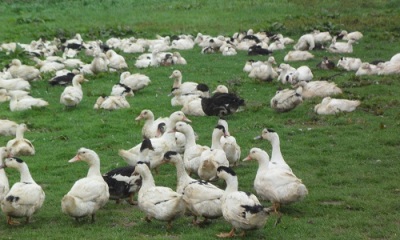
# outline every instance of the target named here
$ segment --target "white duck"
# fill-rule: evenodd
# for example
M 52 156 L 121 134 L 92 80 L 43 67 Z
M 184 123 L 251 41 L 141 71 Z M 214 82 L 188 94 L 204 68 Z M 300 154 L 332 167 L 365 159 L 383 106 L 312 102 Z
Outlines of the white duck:
M 93 108 L 95 109 L 99 109 L 114 110 L 125 108 L 130 108 L 130 104 L 129 103 L 126 99 L 126 95 L 125 93 L 120 96 L 101 96 L 97 99 L 95 104 Z
M 206 150 L 201 153 L 200 160 L 200 165 L 197 172 L 199 177 L 203 180 L 210 181 L 216 179 L 217 168 L 220 166 L 229 166 L 229 162 L 223 149 L 221 143 L 221 138 L 226 136 L 225 128 L 221 125 L 217 125 L 214 129 L 212 135 L 212 143 L 211 148 Z
M 10 64 L 10 66 L 8 69 L 8 70 L 11 74 L 13 78 L 22 78 L 25 80 L 29 81 L 33 81 L 41 78 L 40 75 L 40 71 L 34 67 L 33 66 L 23 65 L 19 59 L 13 59 Z
M 357 41 L 361 39 L 363 36 L 363 34 L 361 32 L 357 31 L 352 32 L 348 33 L 346 30 L 342 30 L 339 34 L 339 36 L 341 36 L 343 40 L 351 40 L 349 39 Z
M 3 168 L 0 168 L 0 203 L 1 203 L 4 197 L 5 197 L 9 190 L 9 182 L 6 174 Z M 7 147 L 0 147 L 0 166 L 4 165 L 3 164 L 4 159 L 10 157 L 11 155 Z
M 138 73 L 132 74 L 130 72 L 126 71 L 126 72 L 121 73 L 120 78 L 120 83 L 125 85 L 132 89 L 134 92 L 142 89 L 149 85 L 151 82 L 150 78 L 147 76 L 143 74 Z
M 30 83 L 22 78 L 5 79 L 1 79 L 0 77 L 0 88 L 10 90 L 24 90 L 28 91 L 32 88 L 31 87 Z
M 142 162 L 138 162 L 136 167 L 134 173 L 140 174 L 142 178 L 142 185 L 139 191 L 138 196 L 138 205 L 141 211 L 142 211 L 146 214 L 145 221 L 150 222 L 152 218 L 163 221 L 167 221 L 169 223 L 167 225 L 168 229 L 172 227 L 172 221 L 179 217 L 183 215 L 185 210 L 185 204 L 183 200 L 182 195 L 174 191 L 170 188 L 155 185 L 155 182 L 150 170 L 146 164 Z
M 182 84 L 182 75 L 181 71 L 177 70 L 174 70 L 170 76 L 169 78 L 174 79 L 174 82 L 172 88 L 179 88 L 181 92 L 181 94 L 185 95 L 186 94 L 195 94 L 207 97 L 209 96 L 208 88 L 204 90 L 203 89 L 199 89 L 200 86 L 204 86 L 204 84 L 201 84 L 199 87 L 199 84 L 195 82 L 183 82 Z
M 219 119 L 218 121 L 218 125 L 222 125 L 225 129 L 226 135 L 224 138 L 223 135 L 220 139 L 221 144 L 224 151 L 229 162 L 230 167 L 231 166 L 237 166 L 239 160 L 241 155 L 241 149 L 239 145 L 238 145 L 235 137 L 230 135 L 229 129 L 227 121 L 223 119 Z
M 242 161 L 246 161 L 254 159 L 258 161 L 259 166 L 257 172 L 254 182 L 254 188 L 258 196 L 262 199 L 272 202 L 275 212 L 278 212 L 279 216 L 276 224 L 280 222 L 281 215 L 279 212 L 280 206 L 300 201 L 308 194 L 308 190 L 301 180 L 294 175 L 292 171 L 289 171 L 283 168 L 271 168 L 270 165 L 269 155 L 264 151 L 258 148 L 252 148 L 248 156 Z
M 266 223 L 268 216 L 271 211 L 269 208 L 264 208 L 260 203 L 260 202 L 254 194 L 251 194 L 238 190 L 238 179 L 236 173 L 231 168 L 222 166 L 218 168 L 217 173 L 218 177 L 225 180 L 226 184 L 226 188 L 221 200 L 223 218 L 233 226 L 229 233 L 221 233 L 216 236 L 221 237 L 233 237 L 235 234 L 235 230 L 242 230 L 241 234 L 242 238 L 245 234 L 245 231 L 262 228 Z
M 68 107 L 74 107 L 78 105 L 81 101 L 83 97 L 83 93 L 81 83 L 88 80 L 84 78 L 83 74 L 79 74 L 75 76 L 74 77 L 72 81 L 72 86 L 67 86 L 62 93 L 60 97 L 60 103 Z
M 273 168 L 277 167 L 278 168 L 282 168 L 291 172 L 292 172 L 292 170 L 286 162 L 283 157 L 280 147 L 280 140 L 279 136 L 274 130 L 267 128 L 263 129 L 263 130 L 261 135 L 254 138 L 255 140 L 258 139 L 265 139 L 269 141 L 271 143 L 272 147 L 272 151 L 269 168 Z
M 11 220 L 13 218 L 25 217 L 28 224 L 33 214 L 37 212 L 42 206 L 45 199 L 45 194 L 40 185 L 37 184 L 33 179 L 30 173 L 28 166 L 25 162 L 18 158 L 14 157 L 5 159 L 3 164 L 0 168 L 6 167 L 11 168 L 17 169 L 20 173 L 20 181 L 15 183 L 11 188 L 1 203 L 2 210 L 7 217 L 7 224 L 12 225 L 19 224 L 19 222 Z
M 352 53 L 353 51 L 353 43 L 357 42 L 356 41 L 351 39 L 346 42 L 336 42 L 336 38 L 334 36 L 334 39 L 331 44 L 327 50 L 332 53 Z
M 80 161 L 88 162 L 89 168 L 87 176 L 76 181 L 69 192 L 61 199 L 61 206 L 63 213 L 75 218 L 77 221 L 86 216 L 91 216 L 92 222 L 94 222 L 96 212 L 108 202 L 109 196 L 109 189 L 107 184 L 104 180 L 100 171 L 100 158 L 95 151 L 85 148 L 80 148 L 75 157 L 69 160 L 70 163 Z
M 294 85 L 295 88 L 300 87 L 302 88 L 301 92 L 301 96 L 305 99 L 309 99 L 315 97 L 323 97 L 335 95 L 343 93 L 342 92 L 342 91 L 335 83 L 326 81 L 313 81 L 309 82 L 303 81 L 301 81 Z
M 124 94 L 127 97 L 134 96 L 134 94 L 131 88 L 124 84 L 120 83 L 116 84 L 112 87 L 112 90 L 110 94 L 112 96 L 120 96 Z
M 259 66 L 253 66 L 253 67 L 248 76 L 251 78 L 260 79 L 258 80 L 265 81 L 270 81 L 277 78 L 279 76 L 278 74 L 272 66 L 272 64 L 276 64 L 275 58 L 271 56 L 271 57 L 268 58 L 268 60 Z
M 20 92 L 13 91 L 9 91 L 8 94 L 11 98 L 10 99 L 9 107 L 12 112 L 17 111 L 22 111 L 29 110 L 33 108 L 40 108 L 48 106 L 49 104 L 48 102 L 40 98 L 35 98 L 31 96 L 27 95 L 21 95 Z
M 190 177 L 186 171 L 181 155 L 176 152 L 168 151 L 164 156 L 163 161 L 175 165 L 177 172 L 177 187 L 176 192 L 183 195 L 183 200 L 185 201 L 187 209 L 192 213 L 195 217 L 193 221 L 194 224 L 200 224 L 205 222 L 209 219 L 213 219 L 218 218 L 222 216 L 221 203 L 221 198 L 224 192 L 224 191 L 220 189 L 212 184 L 201 180 L 197 180 Z M 201 222 L 197 222 L 197 217 L 202 217 L 205 219 Z
M 18 124 L 16 122 L 4 119 L 0 119 L 0 135 L 7 136 L 11 136 L 16 135 L 16 128 L 17 130 Z
M 20 124 L 17 126 L 16 133 L 16 137 L 13 139 L 8 141 L 7 144 L 7 148 L 10 149 L 11 154 L 16 156 L 27 155 L 35 155 L 35 149 L 33 145 L 29 140 L 24 138 L 24 132 L 28 130 L 26 124 Z
M 189 175 L 192 173 L 197 173 L 200 166 L 200 157 L 203 151 L 207 150 L 210 148 L 209 147 L 196 144 L 196 140 L 193 128 L 188 124 L 183 122 L 177 122 L 175 126 L 174 130 L 182 133 L 185 135 L 186 141 L 184 155 L 183 160 L 184 158 L 184 162 L 185 168 Z
M 152 169 L 156 168 L 159 164 L 154 161 L 150 162 L 150 157 L 151 153 L 148 152 L 150 151 L 154 151 L 154 148 L 150 139 L 144 139 L 141 143 L 130 149 L 129 150 L 125 150 L 121 149 L 118 151 L 118 155 L 122 157 L 127 164 L 131 166 L 136 166 L 139 161 L 145 162 L 145 163 L 149 164 L 150 168 Z
M 298 88 L 294 90 L 292 89 L 288 89 L 278 90 L 275 95 L 275 96 L 271 98 L 270 103 L 271 108 L 277 111 L 278 112 L 286 112 L 292 110 L 303 102 L 303 99 L 301 94 L 303 89 L 302 88 Z
M 129 68 L 126 62 L 124 57 L 121 55 L 116 53 L 114 50 L 111 49 L 106 52 L 106 56 L 108 60 L 108 67 L 111 68 L 112 68 L 117 70 Z
M 134 119 L 137 121 L 144 120 L 145 122 L 142 128 L 142 137 L 145 138 L 152 138 L 161 137 L 163 134 L 166 123 L 168 121 L 168 117 L 160 117 L 155 120 L 155 119 L 154 115 L 152 111 L 148 109 L 145 109 L 141 111 L 141 113 Z
M 322 101 L 322 102 L 318 104 L 314 107 L 314 111 L 318 114 L 322 115 L 335 114 L 341 112 L 351 112 L 355 110 L 361 103 L 361 102 L 357 100 L 337 99 L 329 97 L 325 97 Z
M 90 70 L 95 74 L 97 74 L 103 72 L 107 72 L 108 70 L 108 64 L 109 62 L 107 57 L 104 53 L 99 50 L 97 50 L 92 61 L 90 65 Z

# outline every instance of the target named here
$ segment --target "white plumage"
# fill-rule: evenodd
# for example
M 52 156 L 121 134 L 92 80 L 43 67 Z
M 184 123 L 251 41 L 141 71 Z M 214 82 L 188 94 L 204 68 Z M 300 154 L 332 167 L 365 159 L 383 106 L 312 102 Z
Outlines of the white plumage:
M 7 217 L 7 223 L 10 225 L 18 224 L 20 223 L 11 219 L 25 217 L 28 224 L 33 214 L 34 214 L 41 208 L 45 199 L 45 194 L 40 185 L 37 184 L 33 179 L 30 173 L 28 166 L 25 162 L 18 158 L 13 157 L 5 159 L 3 164 L 1 168 L 5 167 L 17 169 L 20 173 L 20 181 L 15 183 L 11 188 L 1 203 L 1 208 L 4 213 Z
M 35 149 L 33 145 L 29 140 L 24 138 L 24 132 L 28 130 L 26 124 L 19 124 L 16 129 L 16 137 L 13 139 L 8 141 L 7 143 L 7 147 L 10 151 L 11 154 L 16 156 L 27 155 L 35 155 Z
M 61 203 L 62 212 L 76 219 L 82 218 L 90 215 L 93 222 L 95 222 L 95 213 L 109 201 L 109 189 L 100 172 L 100 158 L 94 151 L 86 148 L 80 148 L 75 157 L 68 161 L 70 162 L 85 161 L 89 166 L 89 168 L 87 176 L 76 181 L 69 192 L 62 198 Z
M 60 103 L 68 107 L 73 107 L 78 105 L 81 101 L 83 97 L 83 93 L 81 85 L 84 81 L 89 81 L 85 79 L 83 75 L 79 74 L 75 76 L 74 77 L 72 81 L 72 86 L 67 86 L 62 93 L 60 97 Z
M 322 101 L 322 102 L 318 104 L 314 107 L 314 111 L 318 114 L 322 115 L 335 114 L 341 112 L 351 112 L 355 110 L 361 103 L 361 102 L 357 100 L 337 99 L 329 97 L 325 97 Z

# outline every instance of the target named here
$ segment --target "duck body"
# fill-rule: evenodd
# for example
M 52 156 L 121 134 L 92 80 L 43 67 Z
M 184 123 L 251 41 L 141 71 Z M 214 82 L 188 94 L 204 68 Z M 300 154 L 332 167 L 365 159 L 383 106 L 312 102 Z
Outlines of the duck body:
M 124 199 L 129 198 L 129 203 L 134 204 L 133 198 L 134 194 L 138 192 L 141 186 L 141 180 L 140 176 L 134 176 L 133 174 L 135 167 L 133 166 L 127 166 L 123 167 L 116 168 L 102 175 L 104 179 L 107 184 L 108 184 L 110 197 L 111 200 L 116 200 L 117 203 Z
M 81 101 L 83 97 L 83 93 L 81 85 L 82 82 L 88 80 L 85 80 L 83 75 L 79 74 L 75 76 L 74 77 L 72 81 L 72 86 L 67 86 L 62 93 L 60 97 L 60 103 L 68 107 L 74 107 L 78 105 Z
M 168 222 L 169 229 L 173 220 L 183 215 L 185 210 L 185 205 L 181 194 L 178 193 L 167 187 L 160 186 L 156 186 L 152 175 L 149 169 L 145 163 L 139 162 L 135 169 L 135 173 L 140 174 L 143 180 L 142 186 L 139 191 L 138 196 L 138 205 L 141 211 L 143 211 L 146 215 L 146 220 L 149 221 L 153 218 L 159 220 Z
M 9 182 L 6 174 L 3 168 L 1 167 L 0 168 L 0 203 L 1 203 L 4 197 L 5 197 L 9 190 Z M 10 157 L 10 153 L 8 149 L 5 147 L 0 147 L 0 166 L 4 165 L 3 164 L 3 162 L 5 158 Z
M 228 233 L 223 233 L 216 235 L 220 237 L 230 237 L 234 236 L 234 230 L 242 230 L 242 237 L 246 230 L 250 230 L 262 228 L 266 223 L 270 210 L 262 206 L 255 195 L 238 190 L 238 182 L 236 174 L 233 170 L 227 167 L 218 167 L 218 177 L 224 179 L 227 184 L 224 194 L 221 199 L 222 211 L 224 219 L 232 225 L 232 230 Z
M 35 98 L 27 95 L 23 96 L 21 96 L 17 93 L 14 91 L 9 91 L 9 95 L 11 96 L 9 107 L 12 112 L 29 110 L 33 108 L 40 108 L 48 106 L 49 104 L 48 102 L 40 98 Z
M 45 198 L 45 194 L 41 186 L 36 183 L 33 179 L 29 171 L 27 164 L 19 158 L 14 157 L 5 159 L 3 164 L 5 167 L 14 168 L 18 170 L 21 175 L 20 182 L 15 183 L 11 188 L 1 203 L 1 208 L 4 213 L 7 217 L 7 223 L 11 225 L 18 224 L 18 222 L 13 221 L 12 218 L 18 218 L 25 217 L 28 224 L 30 219 L 42 206 L 44 202 Z
M 190 177 L 186 171 L 184 165 L 181 155 L 176 152 L 170 151 L 164 155 L 164 161 L 171 163 L 176 166 L 177 174 L 177 187 L 176 192 L 183 195 L 183 199 L 186 204 L 187 209 L 195 216 L 195 224 L 198 217 L 203 217 L 205 221 L 208 219 L 213 219 L 218 218 L 222 216 L 221 202 L 221 198 L 224 192 L 224 191 L 210 183 L 202 180 L 197 180 Z
M 7 143 L 7 148 L 10 149 L 11 154 L 16 156 L 27 155 L 35 155 L 35 149 L 33 145 L 29 140 L 24 138 L 24 132 L 28 129 L 26 125 L 27 124 L 19 124 L 17 127 L 16 131 L 16 135 L 15 139 L 9 140 Z
M 309 99 L 315 97 L 325 97 L 340 94 L 342 93 L 342 91 L 335 83 L 326 81 L 314 81 L 308 82 L 304 81 L 300 81 L 294 86 L 297 87 L 302 87 L 301 92 L 303 99 Z
M 89 170 L 87 176 L 76 181 L 69 192 L 62 198 L 61 204 L 62 212 L 76 219 L 82 218 L 87 216 L 91 216 L 94 222 L 96 212 L 108 202 L 110 196 L 109 189 L 100 172 L 100 160 L 97 154 L 92 150 L 84 148 L 80 148 L 76 156 L 68 162 L 84 161 L 89 164 Z
M 361 103 L 361 102 L 357 100 L 337 99 L 329 97 L 325 97 L 320 104 L 318 104 L 314 107 L 314 111 L 318 114 L 323 115 L 335 114 L 341 112 L 351 112 L 355 110 Z
M 121 73 L 120 78 L 120 83 L 125 85 L 132 89 L 134 92 L 138 91 L 144 88 L 150 84 L 151 82 L 150 78 L 147 76 L 143 74 L 138 73 L 132 74 L 130 72 L 126 71 L 126 72 Z
M 236 95 L 232 93 L 215 93 L 214 95 L 209 98 L 202 98 L 201 102 L 202 108 L 205 114 L 209 116 L 220 116 L 229 115 L 235 113 L 239 108 L 240 107 L 245 105 L 245 101 Z
M 275 209 L 279 209 L 281 204 L 288 204 L 303 200 L 308 193 L 308 191 L 306 187 L 301 180 L 296 177 L 293 172 L 280 167 L 271 168 L 268 154 L 264 151 L 258 148 L 252 148 L 248 157 L 242 160 L 245 161 L 255 159 L 259 162 L 259 166 L 254 182 L 254 188 L 258 196 L 263 199 L 271 201 L 273 204 Z
M 7 136 L 11 136 L 16 135 L 16 130 L 18 126 L 18 124 L 16 122 L 4 119 L 5 120 L 0 119 L 0 135 Z
M 275 95 L 270 101 L 270 104 L 271 108 L 272 108 L 278 112 L 287 112 L 293 109 L 302 103 L 303 101 L 302 94 L 301 96 L 302 88 L 301 90 L 300 88 L 295 90 L 289 89 L 278 90 Z
M 129 103 L 126 99 L 125 95 L 121 95 L 123 96 L 100 96 L 96 101 L 95 106 L 94 104 L 94 109 L 95 109 L 116 110 L 124 108 L 130 108 L 130 104 Z

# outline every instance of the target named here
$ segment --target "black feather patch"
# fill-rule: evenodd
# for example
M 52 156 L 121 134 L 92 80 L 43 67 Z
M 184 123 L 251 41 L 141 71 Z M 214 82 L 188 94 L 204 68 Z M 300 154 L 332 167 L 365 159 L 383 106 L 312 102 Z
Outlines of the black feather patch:
M 25 162 L 21 159 L 17 157 L 13 157 L 10 159 L 15 159 L 18 163 L 22 163 Z
M 223 131 L 223 133 L 227 132 L 225 131 L 225 127 L 221 125 L 218 125 L 214 128 L 217 128 Z
M 267 128 L 268 132 L 276 132 L 272 129 L 271 129 Z
M 196 88 L 198 88 L 196 89 L 202 92 L 208 92 L 209 91 L 209 87 L 205 84 L 198 84 Z
M 257 212 L 262 212 L 264 208 L 262 205 L 255 205 L 251 206 L 247 205 L 241 205 L 241 208 L 242 206 L 245 210 L 245 212 L 250 212 L 252 214 L 259 213 Z
M 10 197 L 9 195 L 6 199 L 6 201 L 13 202 L 17 202 L 19 199 L 19 197 L 10 195 Z
M 143 140 L 140 148 L 140 152 L 141 152 L 145 149 L 154 150 L 153 146 L 152 145 L 151 140 L 146 138 L 146 139 Z
M 223 166 L 221 166 L 217 168 L 217 172 L 225 171 L 226 172 L 232 175 L 232 176 L 236 176 L 236 174 L 231 168 Z
M 172 156 L 173 155 L 177 155 L 178 153 L 174 151 L 168 151 L 164 154 L 164 158 L 168 160 L 170 160 Z

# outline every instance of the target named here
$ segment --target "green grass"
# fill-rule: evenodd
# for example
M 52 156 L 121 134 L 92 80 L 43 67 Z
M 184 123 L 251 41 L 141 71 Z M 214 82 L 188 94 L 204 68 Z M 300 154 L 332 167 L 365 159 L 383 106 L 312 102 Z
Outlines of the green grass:
M 67 164 L 79 147 L 94 149 L 101 157 L 102 173 L 126 163 L 117 155 L 118 149 L 128 149 L 141 141 L 141 125 L 133 120 L 145 108 L 151 109 L 157 117 L 169 115 L 180 108 L 170 106 L 169 91 L 172 83 L 169 77 L 174 69 L 182 70 L 184 81 L 204 82 L 214 89 L 218 84 L 226 84 L 247 101 L 246 110 L 228 117 L 230 131 L 241 145 L 243 158 L 252 147 L 260 147 L 270 153 L 271 149 L 269 142 L 252 140 L 265 127 L 273 128 L 280 134 L 283 155 L 288 163 L 309 189 L 309 194 L 304 201 L 284 207 L 282 223 L 274 229 L 275 215 L 271 217 L 264 229 L 248 233 L 251 239 L 397 239 L 400 233 L 398 169 L 400 141 L 398 135 L 400 123 L 399 105 L 400 79 L 399 75 L 354 77 L 354 72 L 317 70 L 315 66 L 325 54 L 337 63 L 338 55 L 315 50 L 316 59 L 290 64 L 295 67 L 309 65 L 316 79 L 325 79 L 339 73 L 333 80 L 345 91 L 340 97 L 362 100 L 362 104 L 355 112 L 330 116 L 317 116 L 312 109 L 321 99 L 308 100 L 289 113 L 278 113 L 269 108 L 269 102 L 280 83 L 260 83 L 248 78 L 242 69 L 248 57 L 245 52 L 239 52 L 237 56 L 202 55 L 198 46 L 192 50 L 180 51 L 189 65 L 143 69 L 138 71 L 133 65 L 137 54 L 125 54 L 131 72 L 139 72 L 149 76 L 153 83 L 129 99 L 132 108 L 110 112 L 92 110 L 98 95 L 110 92 L 111 86 L 119 80 L 119 73 L 109 73 L 86 77 L 91 80 L 83 85 L 84 99 L 76 109 L 65 110 L 58 100 L 63 87 L 50 87 L 47 83 L 52 74 L 45 74 L 42 81 L 32 83 L 32 95 L 51 102 L 47 108 L 21 112 L 10 112 L 8 104 L 0 104 L 0 117 L 27 123 L 31 131 L 24 135 L 34 143 L 37 152 L 35 156 L 23 158 L 29 165 L 33 177 L 46 191 L 46 200 L 42 209 L 34 216 L 31 224 L 14 227 L 7 226 L 4 215 L 0 213 L 0 239 L 83 239 L 148 239 L 196 239 L 211 238 L 220 232 L 230 230 L 230 225 L 221 218 L 203 228 L 193 227 L 187 217 L 175 221 L 173 229 L 167 231 L 163 222 L 153 221 L 150 225 L 140 219 L 145 216 L 135 207 L 110 203 L 98 212 L 96 224 L 85 221 L 78 223 L 61 213 L 61 199 L 76 180 L 86 175 L 87 167 L 84 163 Z M 8 1 L 0 6 L 0 42 L 16 41 L 27 43 L 42 36 L 51 39 L 55 37 L 70 37 L 80 32 L 85 40 L 100 39 L 104 41 L 113 36 L 127 37 L 131 36 L 153 38 L 157 35 L 193 34 L 230 35 L 237 31 L 248 29 L 277 31 L 296 40 L 302 34 L 316 28 L 335 32 L 341 29 L 358 30 L 364 33 L 364 38 L 354 46 L 354 53 L 347 55 L 360 57 L 364 61 L 379 59 L 387 60 L 400 50 L 398 25 L 400 15 L 399 4 L 394 1 L 337 1 L 227 1 L 129 1 L 125 0 L 37 1 Z M 193 127 L 199 135 L 199 144 L 211 145 L 211 132 L 217 121 L 216 117 L 190 117 Z M 240 190 L 253 191 L 252 185 L 257 167 L 256 162 L 246 162 L 237 167 Z M 157 184 L 175 188 L 176 178 L 174 167 L 166 164 L 155 178 Z M 24 62 L 33 64 L 21 53 L 6 55 L 0 52 L 0 66 L 4 67 L 14 58 L 22 58 Z M 293 46 L 288 46 L 286 50 L 274 53 L 277 62 L 281 63 L 285 54 Z M 11 183 L 19 179 L 18 172 L 6 169 Z M 5 145 L 11 137 L 0 136 L 0 145 Z M 255 57 L 259 61 L 265 57 Z

